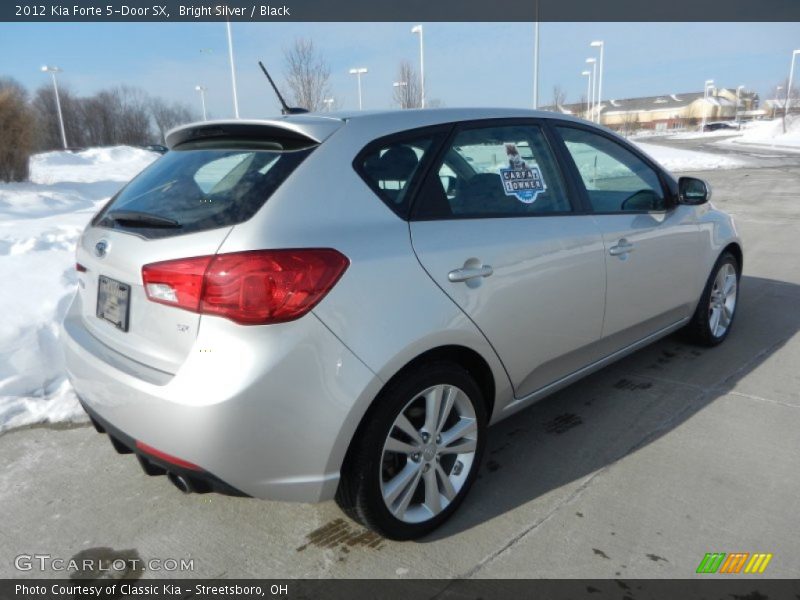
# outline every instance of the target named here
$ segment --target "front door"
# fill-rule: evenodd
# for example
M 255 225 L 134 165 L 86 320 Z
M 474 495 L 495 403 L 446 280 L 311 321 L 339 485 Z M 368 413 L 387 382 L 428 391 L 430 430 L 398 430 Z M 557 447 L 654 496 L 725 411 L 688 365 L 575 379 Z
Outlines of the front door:
M 604 135 L 574 126 L 560 126 L 555 129 L 562 138 L 582 180 L 591 209 L 604 240 L 607 279 L 606 306 L 603 330 L 604 346 L 608 352 L 620 349 L 691 315 L 696 303 L 697 272 L 701 247 L 700 233 L 691 206 L 672 205 L 656 170 L 635 153 L 618 142 Z
M 605 290 L 604 245 L 592 215 L 578 215 L 574 209 L 566 183 L 542 128 L 535 122 L 463 125 L 456 131 L 422 187 L 410 223 L 412 243 L 421 264 L 438 285 L 473 320 L 494 347 L 509 374 L 517 397 L 522 397 L 580 368 L 595 357 L 588 355 L 601 336 Z

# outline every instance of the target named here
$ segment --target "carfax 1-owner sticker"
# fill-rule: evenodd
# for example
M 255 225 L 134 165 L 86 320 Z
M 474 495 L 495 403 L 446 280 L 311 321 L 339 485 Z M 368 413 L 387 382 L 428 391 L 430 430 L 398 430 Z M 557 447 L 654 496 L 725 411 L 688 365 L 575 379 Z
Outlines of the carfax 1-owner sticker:
M 539 194 L 544 192 L 547 188 L 538 166 L 529 165 L 522 159 L 515 143 L 506 143 L 505 146 L 509 167 L 499 169 L 505 194 L 509 196 L 514 196 L 520 201 L 527 204 L 533 203 Z

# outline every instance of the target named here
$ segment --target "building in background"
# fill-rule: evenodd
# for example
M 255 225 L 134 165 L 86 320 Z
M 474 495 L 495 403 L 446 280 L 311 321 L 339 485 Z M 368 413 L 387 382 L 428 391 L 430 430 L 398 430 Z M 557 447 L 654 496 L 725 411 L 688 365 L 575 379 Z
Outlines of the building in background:
M 696 126 L 702 122 L 704 111 L 706 122 L 717 121 L 749 120 L 763 116 L 769 112 L 759 109 L 759 98 L 757 93 L 744 90 L 740 91 L 737 110 L 736 89 L 712 88 L 705 99 L 703 91 L 636 98 L 606 100 L 600 104 L 600 122 L 611 129 L 626 132 L 643 129 L 665 131 Z M 554 107 L 545 107 L 545 109 L 586 118 L 588 117 L 585 103 L 577 103 Z

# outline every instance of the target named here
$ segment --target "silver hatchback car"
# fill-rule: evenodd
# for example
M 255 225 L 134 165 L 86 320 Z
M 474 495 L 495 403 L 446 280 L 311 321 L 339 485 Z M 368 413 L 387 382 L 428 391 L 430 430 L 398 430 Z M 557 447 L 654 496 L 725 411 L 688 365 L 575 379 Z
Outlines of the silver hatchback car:
M 116 194 L 88 225 L 77 247 L 78 290 L 62 326 L 69 378 L 97 429 L 108 434 L 118 451 L 135 453 L 147 474 L 165 474 L 183 491 L 214 491 L 284 500 L 319 501 L 335 498 L 351 517 L 389 538 L 408 539 L 427 534 L 454 513 L 475 479 L 486 440 L 486 428 L 602 366 L 682 327 L 700 344 L 717 345 L 729 335 L 737 304 L 743 249 L 731 218 L 708 203 L 710 189 L 701 179 L 677 179 L 630 143 L 605 129 L 554 113 L 501 109 L 444 109 L 393 112 L 286 116 L 268 120 L 201 122 L 171 131 L 167 141 L 171 150 Z

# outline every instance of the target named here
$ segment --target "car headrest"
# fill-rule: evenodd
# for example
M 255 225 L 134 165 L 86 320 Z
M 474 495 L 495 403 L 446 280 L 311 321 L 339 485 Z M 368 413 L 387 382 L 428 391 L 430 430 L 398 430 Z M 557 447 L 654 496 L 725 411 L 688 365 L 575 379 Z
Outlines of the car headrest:
M 398 181 L 408 181 L 411 177 L 418 163 L 418 159 L 416 154 L 409 146 L 400 145 L 392 147 L 383 154 L 380 159 L 379 166 L 380 179 Z

